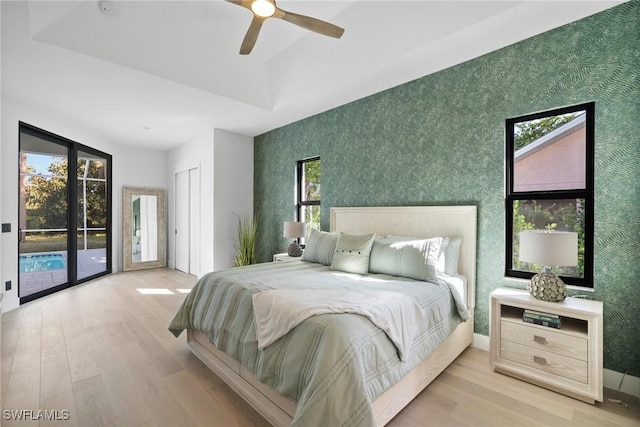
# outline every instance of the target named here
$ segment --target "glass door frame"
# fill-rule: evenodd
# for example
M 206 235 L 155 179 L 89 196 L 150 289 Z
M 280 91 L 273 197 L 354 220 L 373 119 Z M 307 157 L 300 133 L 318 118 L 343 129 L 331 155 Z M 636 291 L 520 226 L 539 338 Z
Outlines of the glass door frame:
M 61 145 L 68 150 L 67 173 L 67 282 L 26 296 L 20 296 L 20 274 L 18 274 L 18 293 L 21 305 L 22 304 L 96 278 L 112 272 L 112 156 L 108 154 L 84 145 L 21 121 L 19 121 L 19 140 L 23 133 L 36 137 L 53 144 Z M 106 196 L 106 270 L 77 280 L 78 251 L 77 237 L 78 231 L 78 181 L 77 173 L 78 163 L 78 155 L 80 151 L 103 158 L 106 162 L 105 184 Z M 22 146 L 19 141 L 19 159 L 22 153 Z M 18 244 L 18 257 L 20 257 L 20 238 Z M 18 215 L 20 220 L 20 207 L 21 203 L 18 203 Z

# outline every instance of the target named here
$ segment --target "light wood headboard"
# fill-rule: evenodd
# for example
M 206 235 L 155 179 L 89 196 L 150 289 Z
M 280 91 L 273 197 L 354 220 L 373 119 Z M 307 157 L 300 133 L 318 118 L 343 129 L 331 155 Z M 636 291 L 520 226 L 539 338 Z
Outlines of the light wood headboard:
M 368 233 L 375 232 L 377 236 L 383 237 L 389 234 L 394 235 L 430 238 L 435 237 L 462 237 L 458 272 L 467 277 L 467 306 L 471 309 L 475 307 L 476 253 L 477 225 L 477 207 L 471 206 L 423 206 L 391 207 L 335 207 L 330 209 L 330 230 L 355 233 Z

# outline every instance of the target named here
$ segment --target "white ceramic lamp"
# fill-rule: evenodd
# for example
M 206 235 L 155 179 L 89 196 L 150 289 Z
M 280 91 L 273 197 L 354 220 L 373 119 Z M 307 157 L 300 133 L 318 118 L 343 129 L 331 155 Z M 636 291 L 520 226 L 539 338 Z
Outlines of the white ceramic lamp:
M 302 249 L 298 243 L 297 239 L 305 236 L 306 232 L 306 224 L 302 222 L 286 221 L 283 226 L 283 237 L 295 239 L 289 246 L 288 249 L 288 255 L 294 257 L 298 257 L 302 255 Z
M 547 301 L 559 302 L 564 300 L 567 295 L 566 285 L 556 274 L 552 272 L 550 267 L 557 266 L 576 266 L 578 261 L 578 235 L 574 232 L 565 232 L 542 230 L 528 230 L 520 233 L 520 245 L 519 260 L 526 262 L 542 265 L 544 269 L 533 277 L 528 285 L 528 290 L 535 298 Z

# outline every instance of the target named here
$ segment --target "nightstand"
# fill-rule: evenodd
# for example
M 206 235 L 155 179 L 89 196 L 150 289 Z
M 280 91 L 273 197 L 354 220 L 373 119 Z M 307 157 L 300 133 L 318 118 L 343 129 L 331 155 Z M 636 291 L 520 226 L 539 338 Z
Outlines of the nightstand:
M 281 253 L 277 254 L 273 254 L 273 262 L 289 262 L 301 260 L 302 257 L 294 257 L 290 256 L 286 253 Z
M 557 303 L 538 300 L 525 291 L 507 288 L 498 288 L 490 294 L 490 361 L 496 371 L 524 380 L 592 404 L 603 399 L 603 309 L 602 302 L 575 298 L 567 298 L 562 302 Z M 523 322 L 523 310 L 531 310 L 559 316 L 561 323 L 560 328 L 556 328 Z

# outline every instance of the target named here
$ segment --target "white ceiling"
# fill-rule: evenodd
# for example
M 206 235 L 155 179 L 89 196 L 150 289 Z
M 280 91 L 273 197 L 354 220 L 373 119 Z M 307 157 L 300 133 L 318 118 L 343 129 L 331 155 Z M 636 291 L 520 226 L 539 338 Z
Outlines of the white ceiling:
M 216 127 L 253 136 L 462 62 L 621 3 L 617 1 L 376 1 L 352 0 L 277 1 L 281 9 L 325 20 L 345 28 L 344 36 L 338 40 L 313 33 L 281 20 L 267 19 L 251 55 L 239 56 L 238 50 L 252 17 L 250 11 L 222 0 L 196 1 L 113 1 L 114 13 L 107 16 L 100 11 L 97 1 L 2 1 L 2 92 L 66 118 L 121 143 L 164 150 L 178 146 Z

